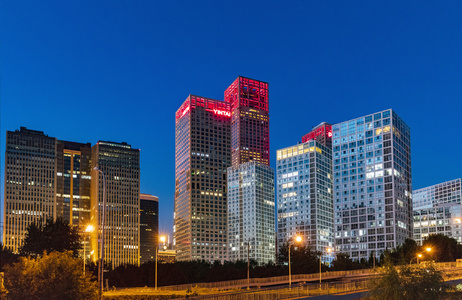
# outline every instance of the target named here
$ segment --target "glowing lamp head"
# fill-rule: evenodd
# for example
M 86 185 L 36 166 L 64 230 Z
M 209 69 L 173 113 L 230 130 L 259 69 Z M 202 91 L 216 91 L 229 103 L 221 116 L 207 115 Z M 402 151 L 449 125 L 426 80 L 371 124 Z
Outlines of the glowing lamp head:
M 298 243 L 302 241 L 302 237 L 300 236 L 296 236 L 295 241 Z
M 85 232 L 90 233 L 88 232 L 93 232 L 94 230 L 94 226 L 90 225 L 88 225 L 85 230 Z
M 418 254 L 419 259 L 421 256 L 422 258 L 422 254 Z
M 331 248 L 327 248 L 326 250 L 327 252 L 331 252 L 333 250 Z
M 166 240 L 165 236 L 162 236 L 159 238 L 160 242 L 164 243 Z
M 432 249 L 429 247 L 427 248 L 426 249 L 427 252 L 431 252 Z

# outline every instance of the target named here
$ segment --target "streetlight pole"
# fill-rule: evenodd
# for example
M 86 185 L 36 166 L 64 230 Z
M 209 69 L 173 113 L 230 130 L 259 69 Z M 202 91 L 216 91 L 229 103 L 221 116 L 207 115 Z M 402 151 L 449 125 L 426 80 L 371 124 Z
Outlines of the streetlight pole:
M 161 242 L 165 242 L 165 236 L 161 236 L 159 240 L 157 241 L 156 242 L 156 248 L 155 265 L 155 291 L 157 291 L 157 273 L 158 257 L 158 251 L 159 241 Z
M 321 283 L 322 279 L 322 267 L 321 260 L 323 252 L 320 253 L 319 266 L 319 283 Z M 328 253 L 332 251 L 332 249 L 331 248 L 327 248 L 326 250 Z
M 86 255 L 85 238 L 85 233 L 88 233 L 89 235 L 89 242 L 90 244 L 90 240 L 91 236 L 90 233 L 93 232 L 94 228 L 92 225 L 88 225 L 85 230 L 83 240 L 84 238 L 83 249 L 84 247 L 83 258 L 83 269 L 84 277 L 86 274 Z
M 247 288 L 249 291 L 250 285 L 250 257 L 249 259 L 250 251 L 250 241 L 248 241 L 247 244 L 247 284 L 248 284 Z
M 98 276 L 100 280 L 100 296 L 102 300 L 103 289 L 104 283 L 104 242 L 105 226 L 106 194 L 106 178 L 104 172 L 100 170 L 98 166 L 96 166 L 92 169 L 102 174 L 103 178 L 103 196 L 102 215 L 101 226 L 100 257 L 100 266 L 98 274 L 100 276 Z
M 291 246 L 293 242 L 291 243 L 289 240 L 288 247 L 288 255 L 289 271 L 289 289 L 291 289 L 291 257 L 290 252 Z M 295 241 L 297 242 L 301 242 L 302 238 L 300 236 L 296 236 Z

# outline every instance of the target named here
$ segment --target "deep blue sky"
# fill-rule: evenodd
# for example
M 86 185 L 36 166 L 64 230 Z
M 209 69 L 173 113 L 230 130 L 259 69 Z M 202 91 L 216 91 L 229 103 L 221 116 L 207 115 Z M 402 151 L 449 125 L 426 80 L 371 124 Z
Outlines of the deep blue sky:
M 147 1 L 24 1 L 2 0 L 0 6 L 1 142 L 1 181 L 3 186 L 5 131 L 25 126 L 64 140 L 95 143 L 99 140 L 124 141 L 141 150 L 141 191 L 160 196 L 160 230 L 172 232 L 174 181 L 174 113 L 190 93 L 223 100 L 223 91 L 239 74 L 268 82 L 270 91 L 270 118 L 271 160 L 274 167 L 276 149 L 292 145 L 314 126 L 323 121 L 336 123 L 392 107 L 411 128 L 413 187 L 420 188 L 462 176 L 462 1 Z

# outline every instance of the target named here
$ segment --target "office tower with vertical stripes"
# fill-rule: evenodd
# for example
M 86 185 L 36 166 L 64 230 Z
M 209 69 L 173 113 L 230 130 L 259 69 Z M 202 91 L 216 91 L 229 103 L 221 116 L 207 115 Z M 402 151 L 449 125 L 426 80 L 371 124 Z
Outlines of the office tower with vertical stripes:
M 152 195 L 146 194 L 140 194 L 140 264 L 150 261 L 156 260 L 156 249 L 159 244 L 159 213 L 159 201 L 158 197 Z
M 90 223 L 96 228 L 100 228 L 103 204 L 103 176 L 93 169 L 97 166 L 106 175 L 106 210 L 104 243 L 105 261 L 113 267 L 123 264 L 133 264 L 138 265 L 140 256 L 139 248 L 140 206 L 140 151 L 125 142 L 120 143 L 103 141 L 99 141 L 92 149 L 91 163 L 92 167 L 91 184 L 91 208 Z M 100 247 L 97 230 L 91 234 L 92 261 L 97 261 Z
M 21 127 L 20 130 L 6 132 L 5 173 L 4 198 L 4 214 L 3 245 L 17 254 L 22 245 L 28 226 L 33 223 L 40 223 L 44 224 L 47 219 L 56 219 L 56 196 L 57 144 L 57 139 L 49 136 L 42 132 Z
M 227 239 L 227 169 L 231 163 L 231 143 L 230 121 L 231 115 L 230 104 L 225 102 L 198 96 L 190 95 L 176 112 L 175 147 L 175 190 L 173 244 L 176 251 L 176 259 L 180 261 L 191 260 L 223 261 L 226 259 Z

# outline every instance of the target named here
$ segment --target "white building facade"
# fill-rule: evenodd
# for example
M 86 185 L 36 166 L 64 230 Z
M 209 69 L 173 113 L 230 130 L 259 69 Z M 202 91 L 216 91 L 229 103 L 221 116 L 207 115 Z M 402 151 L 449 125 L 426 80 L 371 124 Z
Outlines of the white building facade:
M 456 239 L 458 243 L 462 243 L 461 234 L 462 211 L 461 202 L 462 197 L 461 178 L 441 183 L 413 191 L 414 227 L 414 239 L 420 246 L 425 239 L 434 234 L 443 234 L 449 237 Z
M 333 228 L 332 167 L 332 152 L 331 148 L 314 140 L 305 143 L 282 149 L 277 151 L 277 209 L 278 217 L 277 240 L 279 246 L 289 241 L 296 235 L 302 236 L 302 243 L 311 246 L 313 250 L 319 251 L 323 254 L 322 259 L 325 263 L 333 260 L 334 254 L 327 251 L 333 248 L 334 236 Z
M 232 261 L 252 259 L 261 264 L 275 261 L 276 250 L 275 245 L 275 212 L 274 189 L 274 171 L 271 167 L 255 161 L 252 161 L 228 168 L 228 240 L 229 244 L 228 253 L 228 260 Z

